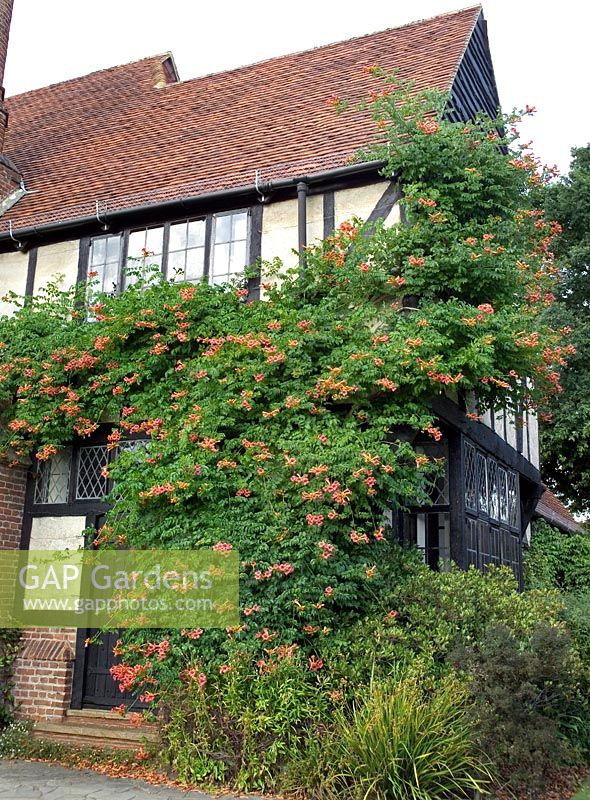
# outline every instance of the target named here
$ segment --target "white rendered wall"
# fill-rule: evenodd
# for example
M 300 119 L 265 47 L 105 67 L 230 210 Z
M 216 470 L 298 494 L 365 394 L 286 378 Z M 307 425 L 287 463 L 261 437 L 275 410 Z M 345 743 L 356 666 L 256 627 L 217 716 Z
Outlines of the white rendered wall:
M 3 298 L 8 292 L 12 291 L 20 295 L 25 294 L 28 266 L 28 255 L 17 251 L 0 254 L 0 298 Z M 0 299 L 0 315 L 10 315 L 15 312 L 16 306 L 12 303 Z
M 79 240 L 71 240 L 55 244 L 42 246 L 38 248 L 37 260 L 34 285 L 34 294 L 38 293 L 40 289 L 56 279 L 58 275 L 64 276 L 60 287 L 65 289 L 74 285 L 77 279 L 79 252 Z
M 83 547 L 84 543 L 83 531 L 86 527 L 86 516 L 68 516 L 64 517 L 35 517 L 32 521 L 29 550 L 66 550 L 75 551 Z

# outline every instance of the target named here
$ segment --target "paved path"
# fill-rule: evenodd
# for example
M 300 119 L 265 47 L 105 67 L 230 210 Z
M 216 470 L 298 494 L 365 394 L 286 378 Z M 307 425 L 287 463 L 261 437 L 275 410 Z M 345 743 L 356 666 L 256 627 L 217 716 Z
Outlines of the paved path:
M 186 791 L 160 786 L 153 786 L 142 781 L 113 778 L 88 770 L 69 769 L 58 765 L 35 762 L 0 760 L 0 800 L 211 800 L 211 795 L 196 791 Z M 233 800 L 225 795 L 224 800 Z M 251 797 L 250 800 L 261 800 Z

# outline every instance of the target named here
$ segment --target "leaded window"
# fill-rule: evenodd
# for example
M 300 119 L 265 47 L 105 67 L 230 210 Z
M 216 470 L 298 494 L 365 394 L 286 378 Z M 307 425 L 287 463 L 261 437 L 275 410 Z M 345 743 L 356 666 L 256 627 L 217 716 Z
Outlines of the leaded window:
M 507 495 L 508 517 L 508 525 L 512 528 L 517 529 L 519 526 L 520 513 L 519 515 L 519 498 L 517 478 L 516 472 L 509 471 L 507 474 Z
M 465 502 L 466 508 L 475 511 L 477 507 L 477 453 L 474 446 L 467 442 L 464 443 L 464 461 L 465 483 Z
M 503 523 L 508 523 L 508 508 L 507 485 L 507 473 L 505 469 L 499 466 L 498 471 L 498 480 L 499 502 L 499 509 L 500 521 Z
M 465 530 L 467 563 L 483 570 L 489 564 L 510 566 L 518 579 L 520 560 L 520 512 L 519 481 L 517 473 L 500 464 L 493 458 L 481 451 L 469 441 L 463 440 L 463 461 L 465 508 Z
M 499 520 L 499 506 L 498 483 L 498 467 L 497 462 L 492 459 L 488 459 L 488 482 L 489 504 L 489 515 L 492 520 Z
M 490 529 L 489 524 L 484 519 L 477 519 L 477 526 L 478 552 L 478 565 L 482 570 L 487 564 L 491 563 L 491 552 Z
M 71 448 L 65 448 L 46 461 L 39 462 L 35 477 L 33 497 L 33 502 L 37 504 L 47 504 L 68 503 L 71 462 Z
M 476 456 L 477 460 L 477 469 L 476 473 L 477 485 L 477 505 L 478 511 L 484 514 L 488 515 L 488 495 L 487 472 L 487 458 L 481 453 L 477 452 Z
M 450 531 L 448 442 L 444 439 L 435 442 L 430 439 L 415 445 L 416 452 L 427 455 L 434 469 L 425 476 L 424 492 L 416 500 L 416 505 L 411 513 L 405 513 L 402 537 L 407 544 L 412 544 L 420 551 L 425 562 L 433 569 L 447 568 L 450 562 Z
M 449 474 L 448 451 L 448 444 L 445 440 L 440 442 L 430 442 L 417 445 L 416 450 L 417 452 L 428 456 L 431 462 L 435 468 L 428 478 L 428 482 L 427 493 L 433 506 L 448 506 L 449 502 Z
M 472 518 L 467 518 L 466 523 L 466 534 L 467 556 L 468 567 L 472 565 L 479 569 L 478 554 L 477 527 L 477 520 Z
M 133 439 L 120 441 L 116 448 L 110 448 L 105 444 L 82 445 L 75 448 L 69 447 L 59 451 L 46 461 L 39 462 L 33 476 L 34 480 L 32 501 L 34 505 L 67 504 L 79 502 L 97 501 L 102 502 L 109 493 L 115 489 L 114 481 L 107 477 L 109 464 L 122 452 L 143 452 L 149 445 L 149 439 Z
M 106 445 L 80 447 L 78 454 L 78 459 L 75 495 L 75 500 L 102 500 L 107 493 L 107 478 L 104 470 L 108 463 L 108 451 Z

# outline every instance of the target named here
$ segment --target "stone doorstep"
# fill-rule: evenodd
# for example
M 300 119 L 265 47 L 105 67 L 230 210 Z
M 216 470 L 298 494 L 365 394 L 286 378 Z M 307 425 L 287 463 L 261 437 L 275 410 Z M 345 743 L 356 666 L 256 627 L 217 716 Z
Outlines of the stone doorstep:
M 133 725 L 128 719 L 114 717 L 113 713 L 108 711 L 84 710 L 72 713 L 70 709 L 63 721 L 57 722 L 36 721 L 33 728 L 33 735 L 37 738 L 80 747 L 122 749 L 138 749 L 145 742 L 155 741 L 157 737 L 157 726 L 145 724 L 140 726 Z

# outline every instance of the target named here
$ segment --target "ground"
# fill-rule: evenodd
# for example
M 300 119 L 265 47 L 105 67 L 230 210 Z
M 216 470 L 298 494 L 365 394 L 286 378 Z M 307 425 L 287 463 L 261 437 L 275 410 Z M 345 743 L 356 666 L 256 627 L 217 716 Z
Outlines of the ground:
M 37 762 L 13 761 L 0 760 L 0 800 L 213 800 L 211 795 L 196 791 L 185 791 L 163 786 L 153 786 L 142 781 L 114 778 L 88 770 L 69 769 L 59 765 Z M 224 800 L 232 800 L 231 796 L 226 796 Z M 251 796 L 248 800 L 258 800 Z

